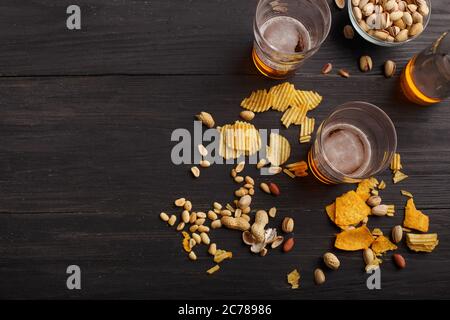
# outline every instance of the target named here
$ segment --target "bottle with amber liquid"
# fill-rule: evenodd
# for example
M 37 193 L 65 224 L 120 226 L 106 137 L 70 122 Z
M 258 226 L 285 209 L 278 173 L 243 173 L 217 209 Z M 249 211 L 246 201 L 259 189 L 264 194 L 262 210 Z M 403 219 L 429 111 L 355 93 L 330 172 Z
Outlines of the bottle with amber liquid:
M 447 31 L 440 36 L 434 43 L 412 58 L 407 64 L 401 76 L 401 86 L 404 93 L 409 100 L 417 104 L 424 105 L 431 105 L 440 102 L 450 95 L 450 36 Z

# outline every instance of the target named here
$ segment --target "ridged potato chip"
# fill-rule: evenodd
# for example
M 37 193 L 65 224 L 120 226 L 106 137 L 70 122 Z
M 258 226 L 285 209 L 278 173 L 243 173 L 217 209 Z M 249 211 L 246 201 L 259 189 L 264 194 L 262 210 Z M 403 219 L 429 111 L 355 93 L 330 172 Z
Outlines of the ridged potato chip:
M 322 96 L 321 96 L 316 92 L 312 91 L 308 91 L 296 90 L 293 102 L 292 101 L 292 106 L 300 107 L 304 107 L 308 110 L 312 110 L 316 108 L 320 103 L 322 100 Z
M 414 251 L 419 252 L 432 252 L 439 243 L 438 236 L 436 233 L 430 234 L 417 234 L 407 233 L 406 236 L 406 243 L 409 248 Z
M 398 247 L 387 238 L 385 236 L 381 235 L 376 238 L 373 242 L 371 246 L 372 251 L 377 255 L 381 255 L 381 254 L 391 250 L 396 250 L 397 248 Z
M 337 198 L 336 197 L 335 208 L 335 224 L 342 226 L 356 225 L 369 215 L 371 211 L 369 206 L 361 199 L 355 191 L 352 190 Z
M 285 82 L 281 84 L 273 87 L 269 91 L 269 93 L 272 97 L 272 109 L 284 112 L 292 103 L 295 97 L 295 93 L 296 91 L 294 85 L 288 82 Z
M 275 133 L 271 133 L 269 140 L 269 145 L 266 150 L 268 161 L 274 166 L 280 166 L 288 160 L 290 156 L 291 148 L 288 140 L 284 137 L 280 135 Z
M 285 111 L 281 119 L 281 121 L 286 128 L 288 128 L 292 124 L 297 124 L 302 122 L 306 116 L 307 110 L 306 108 L 302 107 L 291 107 Z
M 272 95 L 269 93 L 264 89 L 265 90 L 259 90 L 252 92 L 252 94 L 241 102 L 241 107 L 256 113 L 263 112 L 264 112 L 270 109 L 272 105 Z
M 226 159 L 237 158 L 242 155 L 251 155 L 257 152 L 261 147 L 261 137 L 257 129 L 252 124 L 242 121 L 236 121 L 233 125 L 227 124 L 220 128 L 220 136 L 219 155 Z
M 424 232 L 427 232 L 429 227 L 429 217 L 421 212 L 421 211 L 416 209 L 413 198 L 409 198 L 405 207 L 405 217 L 403 222 L 403 226 L 407 228 L 413 229 Z
M 398 171 L 402 169 L 401 160 L 400 154 L 399 153 L 395 153 L 391 161 L 390 169 L 394 172 Z
M 394 184 L 398 183 L 406 179 L 407 177 L 408 179 L 408 175 L 405 174 L 398 170 L 399 171 L 395 171 L 393 178 L 393 180 Z
M 312 118 L 305 117 L 303 121 L 301 123 L 300 131 L 300 135 L 299 139 L 300 143 L 302 143 L 309 142 L 311 139 L 311 135 L 314 130 L 315 120 L 316 119 Z
M 351 251 L 362 250 L 370 247 L 374 239 L 368 228 L 364 225 L 360 227 L 353 229 L 343 231 L 336 236 L 335 245 L 336 248 L 347 251 Z

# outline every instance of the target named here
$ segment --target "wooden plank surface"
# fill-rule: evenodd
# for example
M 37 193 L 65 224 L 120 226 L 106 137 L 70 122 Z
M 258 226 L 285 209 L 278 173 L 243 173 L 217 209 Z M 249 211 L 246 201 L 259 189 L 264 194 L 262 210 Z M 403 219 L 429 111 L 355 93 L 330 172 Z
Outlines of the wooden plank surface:
M 318 90 L 325 100 L 313 114 L 320 123 L 332 107 L 349 100 L 365 100 L 382 107 L 394 121 L 398 132 L 399 148 L 409 179 L 384 191 L 382 198 L 400 208 L 393 219 L 371 219 L 370 227 L 381 227 L 384 232 L 402 221 L 404 200 L 398 191 L 405 188 L 415 194 L 417 207 L 431 216 L 431 231 L 439 233 L 440 245 L 433 254 L 412 254 L 402 245 L 400 251 L 408 259 L 408 268 L 397 271 L 387 257 L 382 269 L 382 291 L 368 291 L 360 253 L 339 253 L 343 268 L 337 272 L 328 272 L 326 285 L 319 288 L 312 283 L 312 272 L 318 265 L 321 254 L 331 248 L 336 229 L 327 219 L 322 209 L 338 195 L 353 186 L 323 186 L 310 177 L 293 181 L 284 175 L 273 178 L 280 186 L 283 196 L 276 198 L 257 193 L 255 203 L 260 208 L 279 207 L 277 225 L 285 215 L 295 216 L 297 246 L 290 255 L 275 251 L 264 258 L 252 256 L 241 243 L 239 233 L 219 229 L 212 236 L 221 246 L 234 252 L 234 259 L 226 263 L 218 274 L 208 278 L 204 272 L 212 263 L 203 251 L 197 263 L 190 263 L 182 252 L 179 235 L 163 225 L 158 218 L 159 211 L 176 212 L 171 203 L 179 196 L 190 197 L 198 210 L 206 210 L 213 201 L 230 202 L 235 185 L 229 177 L 230 166 L 217 165 L 203 171 L 200 180 L 194 180 L 189 173 L 189 165 L 174 166 L 170 159 L 170 152 L 175 143 L 170 141 L 171 132 L 178 127 L 193 130 L 193 115 L 202 110 L 211 111 L 219 125 L 238 119 L 240 100 L 253 90 L 272 86 L 275 82 L 257 75 L 248 58 L 252 39 L 251 23 L 255 1 L 80 1 L 83 13 L 83 31 L 70 33 L 64 29 L 66 3 L 40 0 L 27 3 L 2 1 L 1 9 L 5 16 L 0 23 L 0 32 L 4 46 L 0 53 L 0 152 L 0 298 L 7 298 L 225 298 L 348 299 L 449 298 L 449 244 L 450 144 L 447 139 L 450 119 L 448 99 L 435 107 L 421 108 L 413 105 L 398 94 L 398 77 L 386 80 L 381 75 L 381 65 L 386 58 L 397 60 L 399 71 L 410 56 L 425 46 L 448 26 L 449 7 L 434 1 L 431 23 L 421 38 L 401 48 L 385 49 L 367 45 L 360 40 L 344 42 L 340 30 L 347 20 L 345 13 L 332 8 L 334 21 L 332 31 L 324 46 L 291 81 L 299 88 Z M 83 274 L 83 290 L 70 292 L 65 286 L 65 268 L 70 264 L 80 264 Z M 353 75 L 350 79 L 319 75 L 322 64 L 330 61 L 337 67 L 347 67 Z M 304 159 L 308 146 L 296 144 L 298 128 L 280 129 L 294 146 L 292 159 Z M 279 113 L 269 112 L 257 116 L 253 122 L 259 128 L 280 128 Z M 303 273 L 302 290 L 291 291 L 285 283 L 285 274 L 298 267 Z M 376 68 L 368 75 L 357 71 L 357 56 L 368 52 L 374 59 Z M 257 170 L 252 167 L 246 172 L 257 178 Z M 390 181 L 389 171 L 379 177 Z

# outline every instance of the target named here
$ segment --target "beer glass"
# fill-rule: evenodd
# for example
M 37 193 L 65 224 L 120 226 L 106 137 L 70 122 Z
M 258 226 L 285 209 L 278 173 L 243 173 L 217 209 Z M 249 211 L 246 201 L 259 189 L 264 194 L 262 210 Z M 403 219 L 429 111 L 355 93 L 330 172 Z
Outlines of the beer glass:
M 397 137 L 394 125 L 386 113 L 376 106 L 367 102 L 351 101 L 337 107 L 321 124 L 317 131 L 315 140 L 308 154 L 308 160 L 311 171 L 316 178 L 325 184 L 350 183 L 355 183 L 379 173 L 389 165 L 396 150 L 397 142 Z
M 262 74 L 271 78 L 280 79 L 286 78 L 296 70 L 306 59 L 314 54 L 320 47 L 326 38 L 329 32 L 331 24 L 331 16 L 330 9 L 326 0 L 282 0 L 278 1 L 270 0 L 260 0 L 257 6 L 254 22 L 254 44 L 252 53 L 252 57 L 255 65 Z

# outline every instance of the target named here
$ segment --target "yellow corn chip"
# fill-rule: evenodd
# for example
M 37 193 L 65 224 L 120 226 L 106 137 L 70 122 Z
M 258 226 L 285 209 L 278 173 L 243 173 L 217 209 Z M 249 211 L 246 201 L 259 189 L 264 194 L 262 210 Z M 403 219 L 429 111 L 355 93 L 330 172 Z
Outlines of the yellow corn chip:
M 376 238 L 373 242 L 371 246 L 371 248 L 376 255 L 380 255 L 385 252 L 392 250 L 396 250 L 397 246 L 391 242 L 388 238 L 382 235 Z
M 417 234 L 407 233 L 406 236 L 406 242 L 408 247 L 412 250 L 418 252 L 432 252 L 439 243 L 438 237 L 436 233 L 432 234 Z
M 264 90 L 258 90 L 253 92 L 252 93 L 252 94 L 241 102 L 241 107 L 248 110 L 255 112 L 255 113 L 262 112 L 269 110 L 272 104 L 272 95 L 266 92 L 268 91 Z
M 298 269 L 294 269 L 294 270 L 290 272 L 287 276 L 287 280 L 289 284 L 290 284 L 292 289 L 296 289 L 299 288 L 300 273 L 296 270 Z
M 429 227 L 429 217 L 421 212 L 421 211 L 416 209 L 413 198 L 409 198 L 406 205 L 405 210 L 405 217 L 403 222 L 403 226 L 407 228 L 413 229 L 424 232 L 427 232 Z
M 335 223 L 335 202 L 333 202 L 333 203 L 327 206 L 326 207 L 326 212 L 328 216 L 333 223 Z
M 307 109 L 303 107 L 291 107 L 285 111 L 281 119 L 281 121 L 286 128 L 289 128 L 290 125 L 294 123 L 295 124 L 300 123 L 304 119 L 306 115 Z
M 308 109 L 306 110 L 311 110 L 315 108 L 319 105 L 322 100 L 322 96 L 321 96 L 316 92 L 312 91 L 308 91 L 296 90 L 294 99 L 292 102 L 292 106 L 301 107 L 305 107 Z
M 343 231 L 336 236 L 335 247 L 342 250 L 351 251 L 362 250 L 368 248 L 373 243 L 374 239 L 368 228 L 364 225 L 356 229 L 347 230 Z
M 365 179 L 360 182 L 359 183 L 356 192 L 360 198 L 364 201 L 368 201 L 367 200 L 371 195 L 371 190 L 373 190 L 378 183 L 375 178 L 368 178 L 370 179 Z
M 390 167 L 393 172 L 396 172 L 402 169 L 401 160 L 401 158 L 399 153 L 395 153 L 391 161 L 391 163 Z
M 281 84 L 273 87 L 269 91 L 269 93 L 272 97 L 272 109 L 283 112 L 290 106 L 292 102 L 295 97 L 295 90 L 294 85 L 287 82 Z
M 405 174 L 400 171 L 395 171 L 393 178 L 393 180 L 394 184 L 395 184 L 406 179 L 407 177 L 408 179 L 408 175 Z
M 336 224 L 341 226 L 356 225 L 369 215 L 371 210 L 362 199 L 358 196 L 356 192 L 352 190 L 337 198 L 336 199 L 335 220 Z
M 372 235 L 377 236 L 382 236 L 383 234 L 382 230 L 378 228 L 374 228 L 372 231 Z
M 290 145 L 287 139 L 280 135 L 275 133 L 271 133 L 269 138 L 270 144 L 267 148 L 267 158 L 273 166 L 279 166 L 286 162 L 289 158 L 291 150 Z

